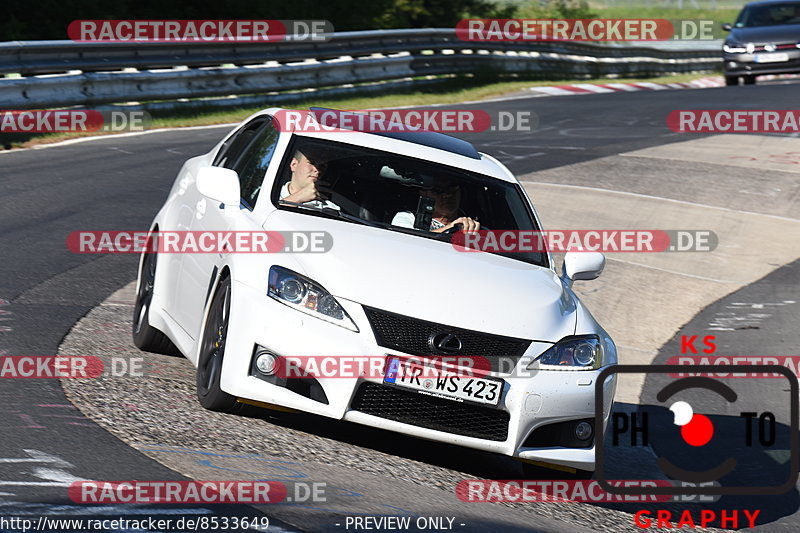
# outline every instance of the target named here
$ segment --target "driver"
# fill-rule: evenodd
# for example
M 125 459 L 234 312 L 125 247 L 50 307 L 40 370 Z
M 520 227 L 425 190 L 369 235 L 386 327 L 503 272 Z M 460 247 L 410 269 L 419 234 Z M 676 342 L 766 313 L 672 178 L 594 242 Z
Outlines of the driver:
M 421 189 L 420 195 L 435 200 L 430 229 L 431 232 L 442 233 L 452 228 L 457 224 L 462 224 L 462 231 L 476 231 L 480 229 L 480 223 L 475 219 L 459 215 L 459 208 L 461 200 L 461 188 L 459 183 L 450 179 L 436 178 L 430 188 Z M 409 228 L 415 228 L 415 214 L 409 210 L 396 213 L 392 220 L 392 225 Z
M 297 149 L 294 154 L 290 163 L 291 179 L 283 185 L 280 191 L 280 200 L 308 205 L 320 208 L 330 208 L 340 210 L 339 206 L 328 200 L 323 198 L 321 192 L 327 192 L 324 187 L 318 187 L 321 176 L 328 164 L 307 149 Z

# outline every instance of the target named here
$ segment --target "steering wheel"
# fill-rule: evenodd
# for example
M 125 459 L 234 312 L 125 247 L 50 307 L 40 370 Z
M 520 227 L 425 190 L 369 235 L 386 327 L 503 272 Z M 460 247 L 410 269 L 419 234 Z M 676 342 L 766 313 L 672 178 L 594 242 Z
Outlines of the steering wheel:
M 452 227 L 440 233 L 443 235 L 452 235 L 459 231 L 463 230 L 463 224 L 459 223 L 457 223 Z
M 451 235 L 459 231 L 463 230 L 464 227 L 462 223 L 458 223 L 453 226 L 440 234 L 447 235 Z M 489 231 L 489 228 L 481 224 L 479 231 Z

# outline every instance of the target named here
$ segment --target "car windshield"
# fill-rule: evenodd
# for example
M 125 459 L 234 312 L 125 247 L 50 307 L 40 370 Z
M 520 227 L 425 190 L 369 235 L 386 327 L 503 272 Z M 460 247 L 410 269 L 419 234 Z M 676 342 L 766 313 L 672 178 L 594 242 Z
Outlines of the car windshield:
M 401 155 L 338 142 L 296 137 L 286 154 L 272 192 L 272 202 L 280 208 L 314 216 L 339 219 L 351 223 L 359 223 L 391 231 L 450 242 L 452 232 L 442 232 L 443 226 L 461 217 L 468 217 L 480 223 L 482 230 L 538 230 L 534 217 L 519 185 L 453 167 Z M 544 267 L 548 266 L 547 254 L 542 252 L 497 253 L 501 255 Z M 312 181 L 319 194 L 316 200 L 297 198 L 298 188 Z
M 800 2 L 787 2 L 785 3 L 774 3 L 748 6 L 743 9 L 738 18 L 735 24 L 736 28 L 758 27 L 794 24 L 800 24 Z

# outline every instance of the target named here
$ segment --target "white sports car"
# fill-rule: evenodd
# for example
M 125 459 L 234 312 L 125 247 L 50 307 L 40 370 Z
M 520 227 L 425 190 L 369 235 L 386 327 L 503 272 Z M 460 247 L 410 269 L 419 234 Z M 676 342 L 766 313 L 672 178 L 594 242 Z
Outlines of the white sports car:
M 151 227 L 155 239 L 171 232 L 324 232 L 332 241 L 325 253 L 240 253 L 227 249 L 212 253 L 145 253 L 141 256 L 133 328 L 134 343 L 143 350 L 162 352 L 176 348 L 197 367 L 197 393 L 200 404 L 211 410 L 232 411 L 242 404 L 279 406 L 522 459 L 524 467 L 536 461 L 587 476 L 595 470 L 595 381 L 604 366 L 617 363 L 616 345 L 571 290 L 572 280 L 597 278 L 606 259 L 596 252 L 567 252 L 560 277 L 548 251 L 463 253 L 454 247 L 450 238 L 458 229 L 540 230 L 538 217 L 522 186 L 505 166 L 464 141 L 432 132 L 295 131 L 279 120 L 281 109 L 268 109 L 249 117 L 207 154 L 187 160 Z M 335 376 L 315 365 L 298 378 L 277 371 L 283 358 L 309 357 L 381 358 L 383 371 Z M 603 385 L 604 425 L 608 420 L 616 384 L 612 378 Z M 483 372 L 467 371 L 460 356 L 482 360 Z M 423 366 L 435 379 L 418 379 Z

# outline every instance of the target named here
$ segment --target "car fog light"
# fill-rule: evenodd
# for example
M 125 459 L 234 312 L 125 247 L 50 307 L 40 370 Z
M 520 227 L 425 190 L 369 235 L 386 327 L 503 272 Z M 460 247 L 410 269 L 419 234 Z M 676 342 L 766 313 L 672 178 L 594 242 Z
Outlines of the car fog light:
M 581 422 L 575 426 L 575 435 L 578 439 L 583 441 L 587 440 L 592 437 L 593 431 L 591 424 L 587 422 Z
M 259 351 L 256 356 L 255 364 L 258 371 L 263 374 L 268 375 L 272 375 L 275 371 L 277 364 L 277 356 L 271 353 L 264 351 Z

